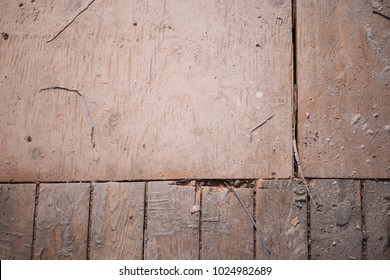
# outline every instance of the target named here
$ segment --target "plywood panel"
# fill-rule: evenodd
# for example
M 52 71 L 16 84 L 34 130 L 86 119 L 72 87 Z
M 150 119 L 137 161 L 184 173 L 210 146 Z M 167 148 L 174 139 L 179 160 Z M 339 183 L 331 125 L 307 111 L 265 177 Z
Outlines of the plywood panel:
M 254 255 L 254 236 L 253 225 L 242 206 L 232 192 L 223 187 L 204 187 L 202 194 L 202 226 L 201 230 L 202 240 L 202 244 L 201 259 L 253 259 Z M 248 188 L 242 189 L 235 189 L 236 194 L 240 197 L 249 212 L 253 214 L 253 190 Z
M 93 192 L 90 237 L 90 259 L 142 259 L 143 243 L 144 207 L 144 189 L 145 183 L 99 183 L 94 186 Z
M 361 211 L 360 190 L 359 181 L 345 180 L 313 180 L 311 186 L 311 190 L 319 209 L 317 211 L 311 203 L 310 207 L 311 259 L 362 259 L 362 232 Z
M 37 209 L 37 216 L 35 232 L 36 236 L 34 243 L 33 259 L 47 259 L 51 260 L 56 259 L 72 259 L 81 260 L 87 258 L 87 247 L 89 202 L 90 192 L 89 184 L 79 183 L 74 183 L 70 184 L 44 184 L 40 185 Z
M 34 210 L 36 185 L 32 184 L 25 184 L 21 185 L 17 184 L 0 184 L 0 260 L 19 259 L 31 259 L 32 251 L 33 229 Z
M 256 220 L 262 230 L 264 236 L 271 254 L 271 259 L 308 259 L 308 253 L 307 218 L 307 203 L 305 186 L 301 182 L 295 181 L 281 180 L 263 181 L 259 180 L 257 183 L 256 196 Z M 256 246 L 257 254 L 257 259 L 266 259 L 265 251 L 260 239 L 257 234 Z
M 53 41 L 46 43 L 84 7 L 88 1 L 55 1 L 45 0 L 26 4 L 21 7 L 11 1 L 1 1 L 0 31 L 8 34 L 7 40 L 0 38 L 0 89 L 3 94 L 0 112 L 0 134 L 4 136 L 0 144 L 0 152 L 3 156 L 0 166 L 0 180 L 39 180 L 50 181 L 201 178 L 225 178 L 288 177 L 292 174 L 291 153 L 291 98 L 292 76 L 291 35 L 291 1 L 211 1 L 207 0 L 96 1 Z M 50 86 L 62 86 L 79 92 L 56 89 L 39 91 Z
M 366 245 L 366 259 L 377 259 L 379 260 L 384 259 L 390 260 L 390 186 L 390 182 L 386 181 L 366 181 L 364 186 L 363 201 L 363 206 L 365 223 Z
M 199 196 L 195 195 L 195 186 L 177 186 L 170 182 L 165 181 L 159 182 L 151 182 L 147 184 L 147 199 L 145 241 L 145 259 L 198 259 L 199 253 L 199 210 Z
M 390 150 L 388 144 L 390 140 L 390 66 L 390 39 L 389 32 L 390 22 L 383 15 L 390 16 L 390 9 L 387 1 L 346 0 L 340 1 L 318 0 L 320 1 L 301 0 L 297 2 L 297 43 L 298 113 L 298 124 L 299 148 L 303 172 L 307 177 L 356 178 L 390 178 Z

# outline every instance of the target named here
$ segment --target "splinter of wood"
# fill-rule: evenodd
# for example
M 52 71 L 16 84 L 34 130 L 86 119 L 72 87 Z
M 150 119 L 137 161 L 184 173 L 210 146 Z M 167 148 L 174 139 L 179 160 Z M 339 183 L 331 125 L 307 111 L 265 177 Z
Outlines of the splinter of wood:
M 381 13 L 381 12 L 374 10 L 373 13 L 374 14 L 380 15 L 381 16 L 388 20 L 390 20 L 390 17 L 386 15 Z
M 251 134 L 256 130 L 261 127 L 265 124 L 275 116 L 275 114 L 273 114 L 260 124 L 251 130 L 250 134 L 251 132 Z
M 56 39 L 59 35 L 67 29 L 76 19 L 79 16 L 89 8 L 90 6 L 95 0 L 93 0 L 89 2 L 87 6 L 75 15 L 66 25 L 62 28 L 49 40 L 45 43 L 49 43 Z
M 42 88 L 39 92 L 41 92 L 51 90 L 62 90 L 75 93 L 82 98 L 82 99 L 84 106 L 85 111 L 87 116 L 88 122 L 91 128 L 91 130 L 90 137 L 91 137 L 90 141 L 92 145 L 92 146 L 94 149 L 96 145 L 94 135 L 94 125 L 91 114 L 88 107 L 86 99 L 87 98 L 76 89 L 73 89 L 61 86 L 53 86 L 51 87 Z
M 250 219 L 257 232 L 262 243 L 262 245 L 265 251 L 267 260 L 271 259 L 270 258 L 270 251 L 268 247 L 265 239 L 260 228 L 252 216 L 249 212 L 247 208 L 244 203 L 239 196 L 238 196 L 233 187 L 229 186 L 225 181 L 223 186 L 229 190 L 231 192 L 232 192 L 239 202 L 244 209 L 247 215 Z

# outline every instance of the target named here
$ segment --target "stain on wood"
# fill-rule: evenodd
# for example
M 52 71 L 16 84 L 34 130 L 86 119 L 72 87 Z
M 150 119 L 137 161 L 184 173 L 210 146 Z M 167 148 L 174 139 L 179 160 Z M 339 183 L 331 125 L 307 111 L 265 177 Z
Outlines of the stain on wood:
M 0 181 L 90 181 L 153 180 L 191 178 L 287 178 L 292 175 L 291 136 L 292 127 L 291 120 L 292 70 L 291 1 L 284 1 L 277 5 L 270 1 L 244 0 L 239 2 L 229 1 L 183 0 L 118 1 L 113 4 L 107 1 L 94 2 L 57 38 L 46 44 L 61 28 L 85 8 L 86 1 L 69 1 L 55 2 L 47 0 L 26 4 L 23 11 L 10 1 L 2 3 L 0 14 L 0 31 L 9 34 L 8 40 L 0 39 L 0 90 L 3 94 L 0 115 L 0 134 L 4 136 L 0 146 L 0 152 L 6 164 L 0 164 Z M 44 88 L 56 86 L 77 89 L 84 97 L 94 124 L 94 138 L 91 142 L 91 125 L 81 97 L 62 90 L 39 91 Z M 257 127 L 268 119 L 266 123 L 251 133 Z
M 145 183 L 98 183 L 93 187 L 92 205 L 90 239 L 90 259 L 142 259 L 143 243 L 144 201 Z
M 296 260 L 308 258 L 307 216 L 307 196 L 305 186 L 300 181 L 276 180 L 269 181 L 257 180 L 256 197 L 256 220 L 262 231 L 266 240 L 271 253 L 271 259 L 277 260 L 284 259 L 289 259 Z M 260 240 L 256 234 L 256 255 L 257 259 L 266 259 L 265 251 Z
M 372 260 L 379 260 L 383 259 L 390 260 L 390 182 L 386 181 L 365 181 L 363 196 L 363 207 L 365 223 L 366 245 L 366 258 Z
M 385 18 L 373 13 L 379 10 L 390 14 L 390 9 L 386 7 L 385 2 L 360 0 L 332 1 L 323 0 L 319 1 L 303 0 L 297 2 L 297 53 L 298 103 L 298 143 L 303 171 L 306 177 L 319 178 L 390 178 L 390 150 L 388 146 L 390 135 L 390 116 L 389 112 L 390 102 L 389 94 L 390 90 L 390 38 L 388 34 L 389 26 Z
M 169 181 L 163 182 L 151 182 L 147 184 L 147 198 L 145 240 L 145 259 L 151 260 L 172 259 L 198 259 L 199 253 L 199 211 L 194 211 L 194 209 L 199 209 L 199 196 L 196 196 L 195 187 L 191 186 L 181 186 L 171 185 Z
M 58 259 L 67 260 L 82 260 L 87 258 L 87 248 L 89 209 L 90 188 L 89 184 L 81 183 L 71 183 L 67 184 L 44 184 L 40 185 L 37 209 L 36 227 L 35 232 L 36 236 L 33 255 L 33 259 L 47 259 L 54 260 Z
M 18 259 L 16 260 L 31 259 L 32 249 L 34 212 L 36 184 L 0 184 L 0 259 L 5 260 Z
M 310 204 L 311 259 L 362 259 L 362 230 L 361 211 L 360 186 L 359 181 L 347 180 L 313 180 L 311 183 L 311 190 L 320 209 L 315 211 L 314 205 Z
M 218 260 L 225 259 L 254 259 L 254 226 L 234 194 L 224 187 L 204 187 L 202 190 L 202 213 L 201 222 L 202 226 L 201 231 L 202 242 L 201 259 L 214 259 Z M 253 211 L 253 189 L 235 189 L 236 194 L 239 196 L 251 214 Z

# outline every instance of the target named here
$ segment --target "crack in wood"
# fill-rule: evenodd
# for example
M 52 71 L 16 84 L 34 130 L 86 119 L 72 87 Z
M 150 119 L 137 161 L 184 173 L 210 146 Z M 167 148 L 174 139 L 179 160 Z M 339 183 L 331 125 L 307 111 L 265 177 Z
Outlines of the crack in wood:
M 87 104 L 86 97 L 76 89 L 73 89 L 61 86 L 51 86 L 53 87 L 48 87 L 40 89 L 39 92 L 47 91 L 52 90 L 61 90 L 75 93 L 82 98 L 84 106 L 88 121 L 89 124 L 91 129 L 90 137 L 90 141 L 92 145 L 93 148 L 95 148 L 96 144 L 94 136 L 94 125 L 90 111 Z

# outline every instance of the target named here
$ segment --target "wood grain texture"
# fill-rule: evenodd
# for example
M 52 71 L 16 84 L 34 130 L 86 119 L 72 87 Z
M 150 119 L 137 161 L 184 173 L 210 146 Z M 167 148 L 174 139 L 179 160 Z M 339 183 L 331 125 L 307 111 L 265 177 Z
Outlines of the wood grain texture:
M 311 250 L 311 259 L 362 259 L 362 228 L 361 213 L 360 188 L 359 181 L 347 180 L 313 180 L 311 183 L 311 190 L 316 202 L 319 206 L 319 210 L 315 210 L 312 204 L 310 204 Z
M 0 167 L 0 180 L 40 181 L 55 181 L 100 180 L 105 181 L 192 178 L 286 178 L 292 176 L 291 145 L 291 94 L 292 82 L 291 1 L 270 1 L 244 0 L 239 2 L 210 0 L 130 1 L 96 1 L 53 41 L 45 43 L 84 6 L 86 1 L 56 1 L 44 0 L 26 4 L 20 8 L 11 1 L 2 1 L 0 12 L 1 31 L 10 34 L 7 40 L 0 38 L 0 90 L 3 94 L 0 112 L 0 134 L 4 136 L 0 144 L 0 152 L 3 157 Z M 91 142 L 91 127 L 82 98 L 75 93 L 61 90 L 38 91 L 49 86 L 63 86 L 78 90 L 85 98 L 94 126 L 95 148 Z M 251 133 L 253 129 L 273 115 L 272 119 Z
M 147 201 L 146 216 L 145 243 L 145 259 L 151 260 L 174 259 L 198 259 L 199 251 L 199 211 L 194 211 L 195 208 L 199 209 L 199 196 L 195 196 L 195 187 L 191 186 L 176 186 L 167 181 L 151 182 L 147 184 Z
M 366 258 L 370 260 L 374 259 L 379 260 L 383 259 L 390 260 L 390 181 L 365 181 L 363 196 L 363 207 L 365 223 L 366 245 Z
M 67 184 L 40 184 L 37 211 L 36 230 L 35 228 L 36 237 L 34 245 L 33 259 L 65 260 L 82 260 L 87 258 L 87 245 L 89 208 L 90 188 L 89 184 L 81 183 L 71 183 Z
M 254 255 L 254 235 L 253 225 L 243 208 L 235 196 L 224 187 L 204 187 L 202 193 L 202 226 L 201 230 L 202 238 L 202 242 L 201 259 L 226 259 L 253 259 Z M 253 193 L 252 189 L 235 189 L 236 192 L 246 206 L 250 213 L 253 213 Z
M 385 1 L 347 0 L 338 1 L 318 0 L 298 0 L 297 5 L 297 68 L 298 90 L 298 143 L 303 171 L 306 177 L 323 178 L 390 178 L 390 150 L 388 144 L 390 140 L 390 66 L 390 50 L 389 21 L 372 11 L 379 11 L 390 16 L 390 9 Z
M 31 259 L 33 234 L 33 226 L 36 184 L 0 184 L 0 259 L 5 260 L 16 259 L 20 260 L 25 259 Z
M 271 259 L 277 260 L 282 259 L 290 259 L 295 260 L 308 259 L 307 214 L 306 187 L 299 181 L 278 180 L 266 181 L 259 180 L 257 183 L 256 194 L 256 221 L 262 230 L 271 254 Z M 264 248 L 258 235 L 256 235 L 256 250 L 258 259 L 266 259 Z
M 93 192 L 90 237 L 90 259 L 142 259 L 143 243 L 144 201 L 145 183 L 99 183 L 94 186 Z

